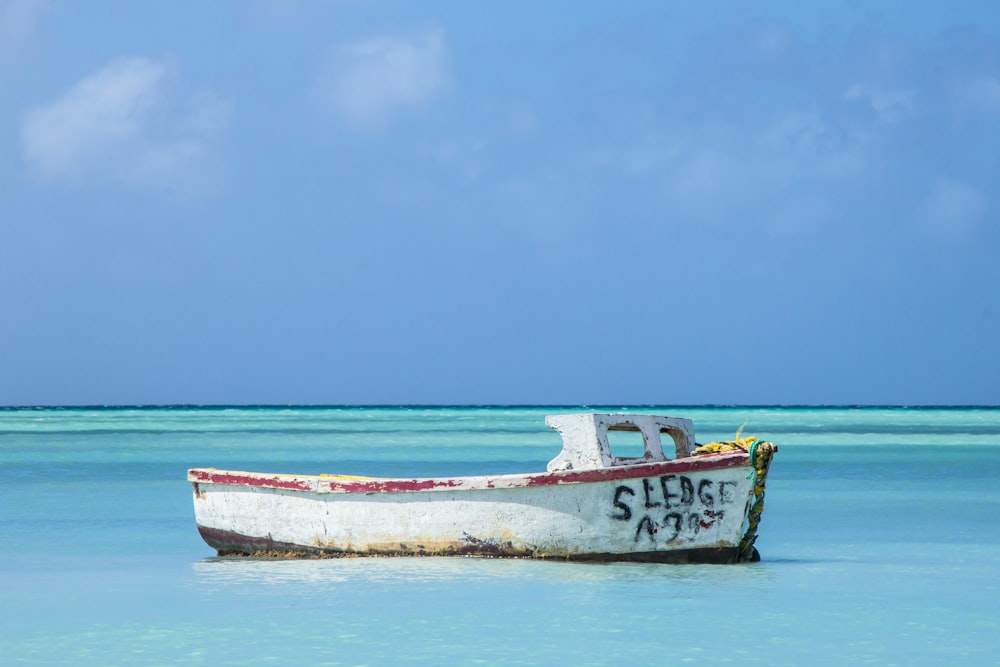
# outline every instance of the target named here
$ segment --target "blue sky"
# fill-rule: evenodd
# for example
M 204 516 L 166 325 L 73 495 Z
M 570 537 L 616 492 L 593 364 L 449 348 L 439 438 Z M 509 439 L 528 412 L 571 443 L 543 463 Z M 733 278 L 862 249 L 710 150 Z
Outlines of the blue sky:
M 0 0 L 0 404 L 268 403 L 849 404 L 1000 404 L 1000 5 L 990 2 L 709 2 L 687 3 L 276 1 L 142 3 Z

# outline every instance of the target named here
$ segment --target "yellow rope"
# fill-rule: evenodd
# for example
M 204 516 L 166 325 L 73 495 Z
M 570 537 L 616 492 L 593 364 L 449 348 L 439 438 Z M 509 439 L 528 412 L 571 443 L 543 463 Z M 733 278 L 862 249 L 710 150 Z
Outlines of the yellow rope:
M 693 452 L 694 455 L 701 455 L 729 451 L 733 451 L 738 449 L 749 452 L 752 445 L 757 439 L 751 436 L 740 438 L 737 431 L 737 436 L 733 441 L 717 442 L 713 442 L 698 446 Z
M 738 562 L 746 562 L 760 559 L 753 545 L 757 537 L 757 529 L 762 516 L 767 472 L 773 455 L 777 450 L 776 446 L 769 442 L 758 441 L 750 448 L 751 462 L 754 468 L 754 477 L 753 500 L 748 515 L 748 527 L 739 545 Z
M 748 514 L 748 525 L 738 547 L 736 562 L 746 562 L 759 559 L 754 544 L 763 510 L 766 478 L 771 460 L 778 448 L 772 443 L 760 440 L 754 437 L 740 437 L 741 428 L 733 441 L 714 442 L 699 446 L 694 450 L 693 455 L 700 455 L 737 450 L 748 451 L 752 470 L 748 477 L 754 482 L 753 497 Z

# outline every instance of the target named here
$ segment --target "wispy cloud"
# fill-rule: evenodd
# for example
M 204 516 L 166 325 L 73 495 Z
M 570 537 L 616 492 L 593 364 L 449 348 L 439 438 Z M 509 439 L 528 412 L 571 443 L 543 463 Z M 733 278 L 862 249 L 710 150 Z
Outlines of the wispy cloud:
M 229 103 L 209 91 L 186 97 L 177 93 L 178 69 L 172 62 L 135 57 L 116 60 L 77 83 L 55 100 L 27 111 L 22 115 L 21 140 L 24 161 L 33 173 L 44 180 L 81 183 L 108 181 L 158 189 L 201 189 L 212 161 L 214 141 L 227 124 L 230 111 Z
M 974 111 L 995 112 L 1000 111 L 1000 80 L 992 76 L 984 76 L 965 83 L 958 91 L 958 97 L 967 107 Z
M 862 84 L 854 84 L 845 94 L 846 100 L 860 102 L 866 104 L 873 110 L 880 119 L 886 122 L 896 122 L 910 115 L 915 107 L 913 91 L 888 89 Z
M 988 201 L 984 194 L 969 184 L 949 179 L 941 179 L 936 182 L 927 198 L 922 204 L 921 218 L 926 228 L 937 237 L 951 241 L 963 241 L 969 238 L 981 221 L 986 213 Z
M 448 49 L 444 32 L 440 28 L 431 26 L 403 34 L 385 34 L 341 45 L 334 49 L 324 66 L 316 85 L 317 96 L 324 107 L 352 126 L 367 129 L 383 128 L 400 114 L 420 108 L 443 90 L 450 81 Z
M 41 20 L 49 7 L 47 0 L 0 0 L 0 69 L 8 66 L 18 59 L 36 38 Z
M 603 187 L 621 189 L 659 209 L 658 219 L 762 231 L 775 236 L 842 235 L 847 228 L 882 238 L 871 230 L 881 226 L 921 243 L 931 238 L 967 242 L 983 235 L 994 212 L 989 166 L 995 163 L 995 137 L 985 116 L 1000 109 L 1000 83 L 992 73 L 983 74 L 983 63 L 997 63 L 1000 44 L 987 38 L 970 54 L 966 48 L 968 39 L 931 50 L 917 40 L 894 47 L 891 58 L 876 59 L 884 40 L 861 33 L 841 44 L 740 27 L 727 37 L 694 41 L 677 66 L 649 73 L 663 97 L 607 97 L 605 133 L 573 135 L 563 151 L 547 150 L 539 162 L 568 157 L 559 177 L 576 181 L 564 190 L 585 193 Z M 548 133 L 571 132 L 575 126 L 549 123 Z M 712 46 L 723 42 L 745 46 L 727 50 Z M 650 113 L 637 113 L 646 102 Z

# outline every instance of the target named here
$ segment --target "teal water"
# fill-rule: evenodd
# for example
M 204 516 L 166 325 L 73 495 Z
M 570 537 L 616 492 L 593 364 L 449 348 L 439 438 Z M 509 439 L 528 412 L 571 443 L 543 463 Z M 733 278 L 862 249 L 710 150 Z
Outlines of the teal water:
M 217 559 L 196 533 L 186 469 L 199 466 L 287 472 L 420 476 L 513 472 L 539 469 L 559 450 L 559 439 L 542 421 L 552 408 L 177 408 L 1 409 L 0 418 L 0 663 L 43 665 L 336 665 L 465 664 L 475 665 L 792 664 L 1000 664 L 1000 409 L 660 408 L 655 411 L 694 419 L 699 442 L 732 437 L 738 427 L 780 445 L 771 470 L 759 545 L 763 562 L 738 566 L 591 564 L 460 558 L 263 561 Z

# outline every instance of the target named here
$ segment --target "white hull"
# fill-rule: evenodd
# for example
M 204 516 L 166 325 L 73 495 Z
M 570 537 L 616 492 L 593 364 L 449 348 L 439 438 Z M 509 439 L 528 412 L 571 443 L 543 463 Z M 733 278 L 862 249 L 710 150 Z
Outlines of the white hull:
M 743 451 L 639 465 L 584 471 L 562 471 L 534 474 L 423 480 L 362 480 L 325 477 L 274 475 L 200 469 L 191 471 L 197 525 L 206 541 L 222 554 L 385 555 L 448 555 L 469 554 L 572 559 L 733 561 L 745 529 L 753 488 L 749 456 Z
M 765 442 L 763 457 L 756 454 L 758 444 L 725 443 L 719 447 L 733 450 L 696 455 L 691 420 L 651 415 L 586 413 L 548 416 L 546 422 L 563 436 L 563 448 L 542 473 L 480 477 L 417 479 L 385 479 L 332 476 L 302 476 L 196 469 L 190 471 L 198 529 L 206 542 L 221 554 L 338 556 L 349 555 L 478 555 L 573 559 L 733 562 L 754 559 L 753 542 L 763 506 L 763 489 L 773 446 Z M 608 431 L 639 431 L 645 448 L 641 457 L 617 458 L 609 448 Z M 668 460 L 660 436 L 672 438 L 674 458 Z

